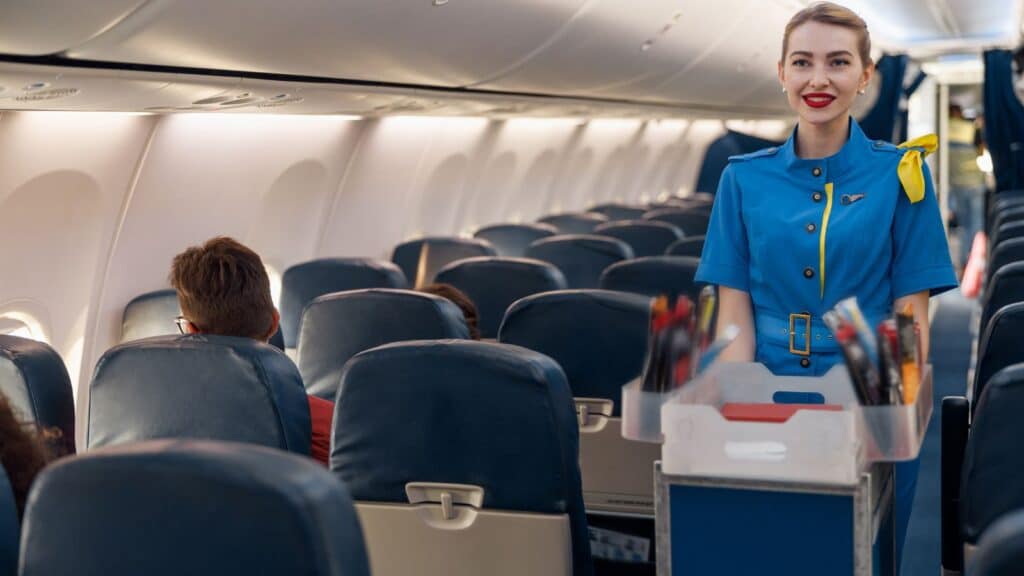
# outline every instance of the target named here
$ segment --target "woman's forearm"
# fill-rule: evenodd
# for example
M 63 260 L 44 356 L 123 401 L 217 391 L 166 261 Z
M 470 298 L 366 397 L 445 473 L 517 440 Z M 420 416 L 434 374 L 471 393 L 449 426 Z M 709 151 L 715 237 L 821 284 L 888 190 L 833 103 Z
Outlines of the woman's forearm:
M 753 362 L 755 355 L 755 335 L 751 300 L 748 292 L 725 287 L 719 287 L 719 312 L 716 327 L 718 333 L 722 333 L 726 326 L 733 325 L 739 328 L 739 333 L 736 339 L 721 353 L 720 358 L 725 361 L 740 362 Z

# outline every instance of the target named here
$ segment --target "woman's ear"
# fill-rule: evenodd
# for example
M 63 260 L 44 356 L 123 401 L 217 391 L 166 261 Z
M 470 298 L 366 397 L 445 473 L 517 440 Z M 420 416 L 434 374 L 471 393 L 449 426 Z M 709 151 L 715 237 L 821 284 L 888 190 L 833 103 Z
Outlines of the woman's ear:
M 783 60 L 779 60 L 777 64 L 777 73 L 779 81 L 782 87 L 782 91 L 785 92 L 785 74 Z
M 873 77 L 875 70 L 875 66 L 873 62 L 872 63 L 868 63 L 865 67 L 861 77 L 860 90 L 863 92 L 867 87 L 870 83 Z

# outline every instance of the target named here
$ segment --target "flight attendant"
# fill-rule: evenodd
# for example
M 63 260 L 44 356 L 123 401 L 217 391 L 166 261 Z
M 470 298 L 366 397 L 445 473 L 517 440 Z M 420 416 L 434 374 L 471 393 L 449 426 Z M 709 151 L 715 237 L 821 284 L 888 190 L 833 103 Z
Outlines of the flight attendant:
M 845 8 L 828 2 L 814 4 L 796 14 L 786 26 L 777 77 L 799 121 L 788 140 L 781 146 L 731 158 L 722 174 L 696 280 L 720 286 L 719 328 L 732 323 L 741 329 L 740 335 L 721 356 L 726 360 L 763 362 L 774 374 L 820 376 L 844 358 L 821 317 L 841 300 L 854 295 L 872 326 L 910 302 L 928 354 L 928 297 L 957 286 L 930 173 L 922 158 L 936 147 L 933 135 L 901 145 L 869 140 L 849 113 L 852 105 L 868 84 L 874 71 L 867 28 L 862 18 Z M 901 551 L 916 482 L 917 461 L 896 467 L 897 554 Z

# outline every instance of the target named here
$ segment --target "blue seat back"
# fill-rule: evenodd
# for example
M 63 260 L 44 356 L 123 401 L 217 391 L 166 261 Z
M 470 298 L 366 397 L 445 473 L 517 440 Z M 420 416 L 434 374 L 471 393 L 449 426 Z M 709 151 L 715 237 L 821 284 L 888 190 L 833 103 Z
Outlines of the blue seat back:
M 58 454 L 75 454 L 75 412 L 73 392 L 66 368 L 58 353 L 45 343 L 9 335 L 0 335 L 0 391 L 21 419 L 35 424 L 40 428 L 58 432 L 60 437 L 54 437 L 50 447 Z
M 989 526 L 1000 516 L 1015 509 L 1024 508 L 1024 460 L 1020 453 L 1020 440 L 1024 433 L 1024 421 L 1020 418 L 1024 410 L 1024 363 L 1018 363 L 1002 369 L 989 379 L 980 397 L 976 399 L 976 409 L 964 456 L 961 486 L 961 530 L 966 542 L 975 544 Z
M 1024 238 L 1024 221 L 1011 221 L 1003 224 L 996 230 L 993 232 L 992 239 L 992 244 L 995 245 L 1000 241 L 1020 238 Z
M 1018 262 L 1024 262 L 1024 238 L 1013 238 L 1000 241 L 994 248 L 988 259 L 987 265 L 989 279 L 991 279 L 995 272 L 1007 265 Z
M 585 574 L 590 564 L 589 542 L 577 461 L 579 436 L 573 403 L 563 372 L 552 359 L 522 348 L 474 341 L 422 341 L 391 344 L 360 353 L 344 368 L 335 409 L 330 469 L 347 484 L 355 501 L 407 503 L 405 485 L 411 481 L 468 484 L 483 487 L 483 507 L 488 509 L 570 515 L 575 575 Z
M 499 341 L 524 347 L 544 354 L 555 360 L 565 372 L 574 397 L 602 398 L 614 401 L 613 415 L 618 416 L 621 410 L 621 387 L 640 375 L 646 352 L 652 299 L 641 295 L 601 290 L 568 290 L 535 295 L 518 301 L 508 311 L 499 333 Z
M 123 313 L 121 343 L 156 336 L 175 335 L 180 333 L 175 323 L 175 318 L 181 314 L 176 291 L 172 289 L 165 289 L 142 294 L 130 301 Z M 270 344 L 283 351 L 285 346 L 282 330 L 280 326 L 270 340 Z
M 994 314 L 982 333 L 978 349 L 973 386 L 973 399 L 979 399 L 989 379 L 1000 370 L 1013 364 L 1024 362 L 1024 346 L 1021 339 L 1024 334 L 1024 301 L 1001 308 Z M 972 407 L 972 413 L 976 410 L 977 402 Z
M 329 293 L 368 288 L 407 288 L 408 284 L 402 271 L 393 263 L 381 260 L 362 258 L 325 258 L 299 264 L 288 268 L 283 275 L 281 295 L 281 325 L 285 345 L 289 348 L 297 347 L 302 314 L 305 307 L 317 297 Z
M 369 576 L 370 571 L 359 522 L 351 499 L 344 485 L 313 460 L 262 447 L 207 441 L 163 440 L 105 449 L 55 463 L 43 471 L 34 485 L 26 514 L 21 576 L 72 574 L 83 576 L 119 575 L 178 576 L 185 574 L 300 574 L 314 576 Z
M 553 214 L 539 219 L 538 222 L 554 226 L 562 234 L 588 234 L 592 232 L 596 226 L 609 221 L 609 218 L 603 214 L 592 212 L 586 212 L 582 213 L 571 213 Z
M 501 322 L 508 307 L 520 298 L 547 291 L 567 289 L 566 277 L 554 266 L 544 261 L 522 258 L 481 257 L 463 260 L 451 264 L 438 273 L 436 281 L 453 285 L 467 295 L 476 306 L 479 318 L 478 325 L 482 338 L 496 338 Z
M 565 277 L 570 288 L 596 288 L 599 284 L 601 274 L 608 266 L 633 257 L 632 249 L 626 243 L 613 238 L 595 235 L 561 235 L 535 241 L 527 250 L 527 257 L 549 262 L 559 269 Z
M 979 332 L 984 333 L 985 328 L 996 311 L 1010 304 L 1024 301 L 1024 261 L 1005 265 L 994 273 L 990 282 L 985 291 Z
M 558 234 L 558 229 L 553 226 L 546 224 L 532 223 L 534 224 L 496 224 L 479 229 L 473 236 L 486 241 L 493 246 L 499 256 L 508 257 L 521 257 L 525 256 L 527 248 L 533 241 Z
M 695 236 L 680 239 L 669 246 L 665 251 L 665 255 L 674 256 L 682 256 L 700 258 L 702 254 L 705 240 L 705 236 Z
M 603 214 L 611 221 L 640 219 L 648 210 L 647 208 L 615 203 L 607 203 L 594 206 L 589 211 Z
M 686 295 L 695 303 L 698 298 L 701 287 L 695 283 L 694 279 L 700 260 L 696 258 L 677 256 L 653 256 L 624 261 L 608 267 L 602 275 L 600 285 L 602 289 L 636 293 L 651 296 L 667 295 L 673 303 L 678 295 Z
M 611 222 L 599 225 L 593 233 L 620 239 L 631 247 L 634 257 L 640 257 L 662 255 L 669 245 L 683 237 L 682 231 L 669 223 L 650 220 L 630 220 Z
M 680 209 L 669 208 L 663 209 L 653 210 L 644 214 L 643 219 L 666 222 L 675 226 L 681 230 L 685 236 L 701 236 L 706 234 L 710 219 L 709 213 L 701 209 Z
M 1024 510 L 1018 510 L 1007 514 L 992 525 L 982 537 L 975 553 L 967 567 L 966 576 L 1018 576 L 1024 566 Z
M 297 361 L 307 393 L 326 399 L 334 400 L 342 369 L 347 361 L 358 353 L 383 344 L 407 340 L 456 338 L 461 339 L 470 338 L 462 311 L 451 301 L 435 295 L 405 290 L 381 289 L 369 289 L 329 294 L 316 299 L 306 309 L 303 319 Z
M 11 484 L 5 470 L 0 465 L 0 574 L 11 575 L 17 574 L 19 554 L 21 529 L 17 504 Z
M 402 271 L 411 287 L 418 288 L 431 283 L 439 270 L 451 262 L 465 258 L 497 255 L 495 249 L 487 241 L 477 238 L 441 237 L 431 237 L 407 241 L 395 247 L 391 259 Z
M 156 337 L 122 344 L 107 351 L 98 362 L 90 385 L 86 439 L 88 449 L 105 446 L 161 438 L 195 438 L 254 443 L 308 455 L 310 451 L 311 425 L 308 402 L 298 370 L 289 358 L 276 348 L 248 338 L 206 335 Z

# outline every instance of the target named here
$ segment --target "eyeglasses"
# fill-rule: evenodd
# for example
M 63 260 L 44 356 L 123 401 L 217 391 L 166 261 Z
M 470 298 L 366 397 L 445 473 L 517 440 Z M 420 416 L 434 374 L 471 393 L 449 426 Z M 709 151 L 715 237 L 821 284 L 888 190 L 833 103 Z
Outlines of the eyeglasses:
M 177 316 L 174 321 L 178 329 L 180 334 L 185 335 L 189 334 L 193 331 L 188 327 L 192 324 L 186 317 L 182 316 Z

